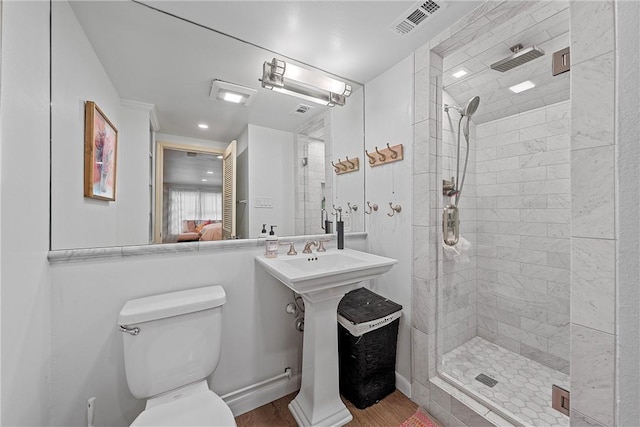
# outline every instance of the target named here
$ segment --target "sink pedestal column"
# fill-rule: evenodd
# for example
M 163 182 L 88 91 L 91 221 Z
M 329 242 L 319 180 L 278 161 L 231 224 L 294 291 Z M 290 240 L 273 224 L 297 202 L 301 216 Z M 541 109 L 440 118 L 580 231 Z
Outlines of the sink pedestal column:
M 328 289 L 301 294 L 305 304 L 305 318 L 302 369 L 301 390 L 294 400 L 289 404 L 289 408 L 299 426 L 310 426 L 337 427 L 345 424 L 352 420 L 352 416 L 340 398 L 339 388 L 337 318 L 337 307 L 345 293 L 354 288 L 356 284 L 340 286 Z

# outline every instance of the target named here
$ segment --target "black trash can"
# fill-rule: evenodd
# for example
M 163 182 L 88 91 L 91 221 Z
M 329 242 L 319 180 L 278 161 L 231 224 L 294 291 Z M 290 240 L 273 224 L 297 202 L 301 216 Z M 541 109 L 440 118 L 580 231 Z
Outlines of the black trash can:
M 395 371 L 397 338 L 402 306 L 379 295 L 365 288 L 359 288 L 346 294 L 338 305 L 339 384 L 341 394 L 358 408 L 363 409 L 381 400 L 395 390 Z

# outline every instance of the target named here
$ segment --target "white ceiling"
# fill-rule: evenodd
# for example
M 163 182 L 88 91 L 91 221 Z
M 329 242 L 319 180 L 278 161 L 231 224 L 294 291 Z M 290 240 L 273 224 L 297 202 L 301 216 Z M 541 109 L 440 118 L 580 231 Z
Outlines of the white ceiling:
M 218 159 L 218 155 L 199 152 L 191 152 L 190 156 L 187 151 L 168 149 L 165 148 L 163 155 L 163 182 L 166 184 L 190 186 L 217 187 L 222 187 L 222 159 Z M 202 179 L 208 180 L 203 183 Z
M 71 1 L 72 8 L 121 98 L 156 105 L 161 133 L 226 142 L 236 138 L 249 123 L 281 130 L 292 131 L 327 108 L 314 104 L 312 112 L 302 116 L 291 114 L 302 100 L 262 89 L 258 80 L 262 73 L 262 63 L 276 56 L 294 58 L 302 63 L 314 66 L 352 82 L 367 82 L 395 64 L 480 3 L 457 1 L 443 2 L 437 16 L 428 18 L 407 38 L 400 37 L 388 27 L 415 3 L 400 1 L 145 1 L 150 7 L 130 1 Z M 242 107 L 209 98 L 211 83 L 216 78 L 256 89 L 258 94 L 251 107 Z M 195 126 L 202 121 L 210 127 L 204 131 Z M 228 37 L 203 27 L 208 27 L 235 37 Z M 53 26 L 56 24 L 54 2 Z
M 437 0 L 441 7 L 437 14 L 426 19 L 407 39 L 389 30 L 392 23 L 415 5 L 416 1 L 316 1 L 186 1 L 142 0 L 143 3 L 289 57 L 344 78 L 362 83 L 366 83 L 399 62 L 436 35 L 481 4 L 481 1 Z
M 479 124 L 569 99 L 570 72 L 552 76 L 551 70 L 552 53 L 570 45 L 569 1 L 547 1 L 535 3 L 529 3 L 509 20 L 478 37 L 462 48 L 444 58 L 443 87 L 456 101 L 459 105 L 465 105 L 468 100 L 477 95 L 481 98 L 480 107 L 473 116 L 473 122 Z M 526 48 L 535 45 L 544 51 L 546 55 L 503 73 L 491 69 L 490 65 L 510 55 L 510 47 L 520 43 Z M 516 95 L 507 88 L 527 80 L 532 81 L 537 87 Z M 456 80 L 451 74 L 463 68 L 470 74 Z

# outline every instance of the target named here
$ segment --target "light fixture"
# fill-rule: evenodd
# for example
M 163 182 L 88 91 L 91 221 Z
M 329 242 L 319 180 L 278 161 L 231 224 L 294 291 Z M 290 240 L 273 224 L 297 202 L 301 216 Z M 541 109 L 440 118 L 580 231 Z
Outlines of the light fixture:
M 212 171 L 206 171 L 207 174 L 213 175 L 215 173 Z
M 203 182 L 207 182 L 208 180 L 204 178 L 202 178 L 201 181 Z
M 346 99 L 351 93 L 352 89 L 351 85 L 315 71 L 307 69 L 273 58 L 272 62 L 264 62 L 263 66 L 262 87 L 268 89 L 294 96 L 326 106 L 345 105 Z
M 458 71 L 453 73 L 452 76 L 457 79 L 458 79 L 468 74 L 467 70 L 461 69 Z
M 248 106 L 252 103 L 257 91 L 254 89 L 216 79 L 212 83 L 210 95 L 211 98 L 241 105 Z
M 509 87 L 510 90 L 515 93 L 519 93 L 530 89 L 536 86 L 533 82 L 527 80 L 523 82 L 513 86 Z
M 223 156 L 222 155 L 218 155 L 217 158 L 218 159 L 223 159 Z
M 202 129 L 208 129 L 209 126 L 207 124 L 201 123 L 197 125 L 199 126 L 198 127 Z

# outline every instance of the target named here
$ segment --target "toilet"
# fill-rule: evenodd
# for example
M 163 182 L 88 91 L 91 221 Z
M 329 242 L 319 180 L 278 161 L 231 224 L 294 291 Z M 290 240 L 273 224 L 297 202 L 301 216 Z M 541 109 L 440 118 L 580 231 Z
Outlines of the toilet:
M 236 426 L 233 414 L 221 398 L 208 388 L 207 378 L 216 368 L 220 358 L 222 326 L 222 307 L 226 300 L 226 294 L 221 285 L 162 294 L 128 301 L 119 313 L 119 325 L 124 341 L 124 359 L 127 383 L 133 395 L 140 399 L 147 399 L 145 409 L 130 426 Z

